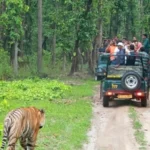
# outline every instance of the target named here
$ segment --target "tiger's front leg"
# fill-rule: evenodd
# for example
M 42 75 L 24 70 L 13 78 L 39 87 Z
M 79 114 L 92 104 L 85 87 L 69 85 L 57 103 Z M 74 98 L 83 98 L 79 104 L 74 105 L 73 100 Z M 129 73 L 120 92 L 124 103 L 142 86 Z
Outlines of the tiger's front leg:
M 28 138 L 27 146 L 27 150 L 34 150 L 35 148 L 35 146 L 37 138 L 37 133 L 34 133 L 34 135 L 32 137 Z
M 33 142 L 30 142 L 30 145 L 28 142 L 27 147 L 28 148 L 24 150 L 34 150 L 35 148 L 35 142 L 31 141 Z
M 24 150 L 27 150 L 27 143 L 26 138 L 21 137 L 20 140 L 20 144 Z

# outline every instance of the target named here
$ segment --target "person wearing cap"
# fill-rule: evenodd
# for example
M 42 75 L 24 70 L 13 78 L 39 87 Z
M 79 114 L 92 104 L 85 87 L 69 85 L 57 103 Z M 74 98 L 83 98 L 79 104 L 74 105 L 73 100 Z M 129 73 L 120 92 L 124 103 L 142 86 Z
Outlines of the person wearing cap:
M 115 53 L 114 52 L 115 58 L 111 63 L 113 65 L 124 65 L 125 63 L 125 54 L 126 52 L 124 48 L 124 44 L 121 42 L 120 41 L 117 45 L 118 48 L 117 49 Z

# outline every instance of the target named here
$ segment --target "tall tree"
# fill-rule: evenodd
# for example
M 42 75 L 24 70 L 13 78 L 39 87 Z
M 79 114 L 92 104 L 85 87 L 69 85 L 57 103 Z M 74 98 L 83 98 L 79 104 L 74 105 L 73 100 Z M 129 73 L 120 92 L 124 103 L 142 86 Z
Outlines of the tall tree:
M 8 0 L 1 3 L 3 7 L 3 11 L 0 13 L 2 13 L 0 16 L 0 27 L 3 28 L 2 33 L 2 37 L 4 42 L 2 44 L 6 50 L 7 49 L 10 53 L 10 56 L 12 64 L 14 71 L 14 72 L 17 76 L 18 70 L 18 52 L 19 42 L 24 33 L 23 26 L 23 17 L 28 10 L 29 9 L 27 5 L 25 4 L 23 0 L 11 1 L 13 0 Z
M 37 70 L 39 74 L 42 73 L 42 0 L 38 0 L 38 46 L 37 61 Z
M 6 50 L 10 52 L 11 60 L 14 71 L 17 75 L 18 69 L 18 51 L 22 51 L 27 54 L 28 62 L 30 62 L 31 56 L 37 52 L 37 60 L 33 56 L 32 65 L 34 69 L 37 64 L 37 69 L 38 73 L 42 73 L 42 60 L 44 65 L 49 66 L 54 66 L 57 62 L 59 60 L 63 61 L 62 66 L 65 70 L 67 65 L 71 63 L 70 74 L 72 74 L 77 71 L 81 71 L 83 62 L 86 63 L 87 69 L 93 72 L 97 54 L 97 49 L 102 46 L 102 37 L 111 38 L 117 35 L 120 39 L 125 36 L 132 40 L 132 36 L 140 37 L 141 33 L 145 32 L 149 33 L 150 29 L 150 16 L 149 12 L 150 8 L 150 0 L 126 0 L 122 1 L 118 0 L 84 0 L 80 1 L 68 0 L 44 0 L 46 1 L 38 0 L 0 0 L 0 45 Z M 45 54 L 49 54 L 50 61 L 44 60 L 45 55 L 42 56 L 42 46 L 43 44 L 43 49 L 47 51 Z M 37 44 L 38 46 L 38 53 L 37 50 Z M 43 15 L 42 12 L 42 7 L 43 9 Z M 42 28 L 42 23 L 43 25 L 43 31 Z
M 75 29 L 76 32 L 75 33 L 76 37 L 74 49 L 73 55 L 72 64 L 70 72 L 70 74 L 72 74 L 77 71 L 79 71 L 79 65 L 81 61 L 80 62 L 81 55 L 84 51 L 85 52 L 89 51 L 88 59 L 90 63 L 89 64 L 90 68 L 93 68 L 91 67 L 92 61 L 92 54 L 91 54 L 93 43 L 94 36 L 96 35 L 96 23 L 95 25 L 96 18 L 96 14 L 95 16 L 96 11 L 93 8 L 93 1 L 91 0 L 87 0 L 89 1 L 83 1 L 77 4 L 76 2 L 76 6 L 77 10 L 76 15 L 77 15 Z M 79 7 L 81 8 L 78 8 Z

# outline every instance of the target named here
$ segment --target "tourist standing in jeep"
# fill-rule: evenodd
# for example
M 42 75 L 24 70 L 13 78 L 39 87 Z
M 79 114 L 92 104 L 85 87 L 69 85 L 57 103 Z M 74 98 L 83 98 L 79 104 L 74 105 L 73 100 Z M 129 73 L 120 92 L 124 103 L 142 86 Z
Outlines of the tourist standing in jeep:
M 125 54 L 128 54 L 130 52 L 125 50 L 127 49 L 124 48 L 124 44 L 121 42 L 120 41 L 117 45 L 117 49 L 115 51 L 113 55 L 116 55 L 114 57 L 116 58 L 113 60 L 111 60 L 111 64 L 114 65 L 124 65 L 126 60 Z
M 113 40 L 111 40 L 109 45 L 107 47 L 105 51 L 105 52 L 110 53 L 110 60 L 113 61 L 115 59 L 114 54 L 115 53 L 117 49 L 116 42 Z
M 138 41 L 136 37 L 133 37 L 133 43 L 135 47 L 135 51 L 138 52 L 139 52 L 142 46 L 142 43 Z
M 143 46 L 145 50 L 145 53 L 146 51 L 149 55 L 150 44 L 147 34 L 143 34 L 142 36 L 143 40 Z

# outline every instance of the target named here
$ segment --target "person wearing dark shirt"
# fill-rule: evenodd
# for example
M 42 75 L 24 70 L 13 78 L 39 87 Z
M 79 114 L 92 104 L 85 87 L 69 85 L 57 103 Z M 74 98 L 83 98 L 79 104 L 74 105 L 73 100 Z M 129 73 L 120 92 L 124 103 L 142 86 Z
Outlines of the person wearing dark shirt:
M 145 49 L 145 53 L 146 51 L 149 55 L 149 51 L 150 45 L 149 40 L 147 36 L 147 34 L 143 34 L 142 37 L 143 41 L 142 45 L 143 43 L 143 48 Z
M 132 43 L 129 48 L 130 50 L 130 52 L 128 56 L 127 55 L 127 60 L 126 65 L 130 65 L 128 66 L 132 65 L 135 65 L 136 54 L 135 49 L 135 47 Z

